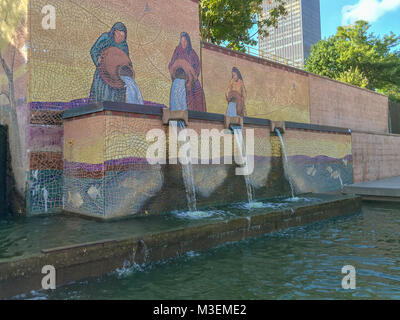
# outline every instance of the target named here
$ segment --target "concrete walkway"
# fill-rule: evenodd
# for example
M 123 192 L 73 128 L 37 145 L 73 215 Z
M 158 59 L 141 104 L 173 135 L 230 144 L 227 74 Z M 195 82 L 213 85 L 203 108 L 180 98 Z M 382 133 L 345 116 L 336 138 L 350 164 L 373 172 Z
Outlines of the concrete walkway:
M 374 200 L 374 199 L 379 200 L 400 201 L 400 177 L 391 178 L 377 181 L 366 182 L 351 185 L 343 187 L 343 192 L 349 194 L 353 194 L 360 195 L 367 199 Z

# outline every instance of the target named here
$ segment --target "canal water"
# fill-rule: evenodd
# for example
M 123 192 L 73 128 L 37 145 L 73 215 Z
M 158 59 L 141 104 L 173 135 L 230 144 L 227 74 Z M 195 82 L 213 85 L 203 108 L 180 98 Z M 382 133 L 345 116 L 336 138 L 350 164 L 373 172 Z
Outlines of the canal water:
M 192 252 L 182 257 L 160 263 L 118 270 L 106 276 L 70 285 L 49 293 L 35 292 L 17 297 L 21 299 L 400 299 L 400 204 L 366 203 L 361 213 L 294 228 L 247 241 L 224 245 L 204 253 Z M 341 271 L 345 265 L 353 265 L 356 270 L 356 290 L 344 290 L 341 283 L 344 276 Z

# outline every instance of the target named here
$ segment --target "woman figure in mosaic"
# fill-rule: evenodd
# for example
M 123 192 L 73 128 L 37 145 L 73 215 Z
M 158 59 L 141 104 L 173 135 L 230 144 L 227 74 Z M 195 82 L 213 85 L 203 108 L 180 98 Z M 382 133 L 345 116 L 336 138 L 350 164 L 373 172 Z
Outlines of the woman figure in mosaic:
M 184 32 L 180 34 L 180 44 L 176 47 L 169 65 L 169 70 L 171 75 L 172 81 L 170 106 L 171 110 L 188 110 L 206 112 L 206 104 L 203 89 L 198 78 L 201 71 L 200 61 L 197 53 L 193 50 L 190 37 L 188 33 Z
M 226 93 L 226 97 L 228 104 L 226 115 L 232 117 L 239 116 L 244 117 L 242 116 L 247 116 L 247 113 L 245 105 L 245 100 L 247 95 L 247 91 L 245 87 L 241 73 L 238 68 L 234 67 L 232 69 L 232 78 L 228 86 Z
M 132 63 L 129 57 L 129 49 L 126 41 L 127 37 L 127 28 L 123 23 L 118 22 L 111 28 L 110 32 L 102 34 L 93 46 L 90 51 L 93 62 L 96 68 L 89 98 L 90 102 L 100 102 L 105 101 L 134 103 L 139 104 L 143 104 L 142 96 L 138 87 L 134 79 L 135 75 L 133 69 Z

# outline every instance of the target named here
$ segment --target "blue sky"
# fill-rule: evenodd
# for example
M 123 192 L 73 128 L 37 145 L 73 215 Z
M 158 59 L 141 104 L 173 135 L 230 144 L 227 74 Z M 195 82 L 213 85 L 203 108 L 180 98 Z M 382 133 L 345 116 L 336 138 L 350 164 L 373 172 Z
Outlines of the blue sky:
M 370 31 L 377 35 L 382 36 L 390 33 L 390 30 L 397 35 L 400 35 L 400 0 L 320 0 L 321 8 L 321 23 L 322 39 L 326 38 L 336 33 L 337 27 L 351 23 L 357 20 L 367 20 L 371 25 Z M 253 33 L 257 30 L 255 26 L 251 32 Z M 254 47 L 257 48 L 258 44 Z
M 336 33 L 337 26 L 350 23 L 355 20 L 361 18 L 370 22 L 371 26 L 371 31 L 378 35 L 382 35 L 387 34 L 391 31 L 398 35 L 400 34 L 400 0 L 320 0 L 321 6 L 321 20 L 322 38 L 328 37 Z M 346 8 L 345 12 L 343 14 L 343 8 Z

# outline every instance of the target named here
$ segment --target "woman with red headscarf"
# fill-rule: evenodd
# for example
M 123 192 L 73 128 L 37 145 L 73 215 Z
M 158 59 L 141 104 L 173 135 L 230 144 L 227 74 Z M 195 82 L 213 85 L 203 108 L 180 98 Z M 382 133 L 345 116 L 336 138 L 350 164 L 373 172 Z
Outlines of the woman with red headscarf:
M 186 102 L 186 108 L 193 111 L 197 111 L 206 112 L 206 104 L 203 89 L 198 78 L 201 71 L 201 67 L 199 58 L 196 52 L 193 50 L 190 37 L 185 31 L 180 36 L 180 43 L 176 48 L 174 52 L 170 63 L 169 68 L 173 82 L 178 79 L 178 81 L 183 79 L 185 80 Z M 179 91 L 174 89 L 179 86 L 179 82 L 173 83 L 171 94 L 171 109 L 183 109 L 180 107 L 175 106 L 175 101 L 185 101 L 177 96 Z

